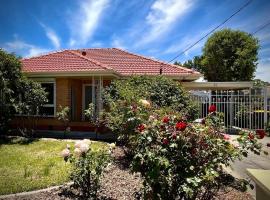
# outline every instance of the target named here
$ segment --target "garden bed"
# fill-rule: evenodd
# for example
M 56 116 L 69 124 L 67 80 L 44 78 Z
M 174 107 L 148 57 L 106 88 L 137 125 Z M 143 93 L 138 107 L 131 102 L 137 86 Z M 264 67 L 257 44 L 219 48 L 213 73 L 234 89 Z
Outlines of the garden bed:
M 101 182 L 101 190 L 99 191 L 99 195 L 100 199 L 121 200 L 129 200 L 136 199 L 135 194 L 139 192 L 142 185 L 142 180 L 139 174 L 134 174 L 130 173 L 129 167 L 129 161 L 125 157 L 122 148 L 115 148 L 113 155 L 115 159 L 112 165 L 107 169 Z M 25 200 L 29 199 L 37 200 L 54 199 L 59 200 L 68 199 L 74 199 L 77 197 L 70 193 L 64 188 L 59 189 L 55 189 L 38 193 L 21 196 L 20 197 L 16 196 L 5 198 L 7 200 L 11 200 L 15 199 L 20 200 Z M 221 191 L 215 199 L 226 200 L 232 200 L 236 199 L 241 200 L 251 200 L 253 199 L 251 195 L 245 192 L 244 193 L 228 188 L 228 191 Z

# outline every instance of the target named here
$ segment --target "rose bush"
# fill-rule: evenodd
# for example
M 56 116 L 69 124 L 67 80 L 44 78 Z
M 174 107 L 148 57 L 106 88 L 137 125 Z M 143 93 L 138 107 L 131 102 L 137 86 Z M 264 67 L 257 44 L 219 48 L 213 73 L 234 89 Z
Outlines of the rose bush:
M 252 135 L 262 138 L 262 133 L 242 132 L 240 137 L 236 140 L 232 141 L 229 135 L 225 134 L 222 128 L 222 122 L 220 118 L 221 113 L 217 113 L 213 105 L 208 109 L 212 112 L 205 118 L 203 123 L 194 123 L 188 122 L 188 119 L 175 112 L 166 113 L 158 112 L 152 115 L 135 129 L 138 135 L 132 165 L 133 171 L 140 172 L 144 180 L 144 199 L 211 199 L 221 187 L 224 187 L 229 185 L 238 188 L 245 189 L 247 182 L 243 180 L 239 181 L 237 185 L 232 177 L 225 174 L 222 166 L 229 166 L 234 160 L 239 159 L 248 154 L 248 149 L 257 154 L 260 154 L 261 146 L 255 137 L 249 137 Z
M 110 150 L 116 146 L 112 143 L 109 150 L 104 149 L 102 150 L 94 151 L 91 147 L 91 140 L 83 140 L 75 143 L 75 148 L 73 152 L 71 150 L 69 145 L 60 153 L 66 162 L 68 161 L 73 164 L 73 169 L 70 178 L 73 182 L 71 187 L 79 191 L 79 195 L 84 199 L 97 199 L 97 193 L 100 186 L 100 179 L 103 172 L 110 162 Z
M 115 80 L 109 87 L 105 89 L 103 97 L 105 105 L 104 104 L 105 112 L 103 113 L 105 116 L 105 123 L 108 128 L 118 135 L 118 140 L 127 146 L 132 153 L 138 137 L 134 129 L 141 130 L 144 130 L 143 123 L 151 118 L 151 113 L 155 114 L 155 110 L 161 110 L 169 112 L 169 110 L 180 112 L 181 110 L 181 115 L 185 115 L 191 120 L 196 118 L 198 112 L 196 107 L 190 99 L 187 93 L 182 89 L 181 84 L 177 82 L 162 76 L 155 77 L 141 76 L 135 76 L 128 79 L 122 80 Z M 137 125 L 141 124 L 141 126 Z
M 109 128 L 119 136 L 119 140 L 127 147 L 132 158 L 131 166 L 134 172 L 140 172 L 144 181 L 144 190 L 142 194 L 144 199 L 212 199 L 219 189 L 229 187 L 245 190 L 248 182 L 244 180 L 238 180 L 224 172 L 224 167 L 228 166 L 234 161 L 248 155 L 249 150 L 259 155 L 261 151 L 261 144 L 257 141 L 265 136 L 262 132 L 242 131 L 240 137 L 235 140 L 225 133 L 222 113 L 218 113 L 215 105 L 211 105 L 208 110 L 210 114 L 199 123 L 193 122 L 196 115 L 196 110 L 189 97 L 179 84 L 173 81 L 163 77 L 158 77 L 152 78 L 141 76 L 143 77 L 133 77 L 127 80 L 117 80 L 104 92 L 105 108 L 105 122 Z

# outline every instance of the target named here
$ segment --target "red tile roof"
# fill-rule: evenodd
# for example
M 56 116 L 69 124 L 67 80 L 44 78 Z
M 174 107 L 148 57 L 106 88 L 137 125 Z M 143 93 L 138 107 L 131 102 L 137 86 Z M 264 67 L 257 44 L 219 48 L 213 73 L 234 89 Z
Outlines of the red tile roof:
M 156 75 L 160 74 L 160 68 L 162 68 L 162 73 L 163 75 L 179 77 L 177 76 L 188 76 L 199 77 L 200 73 L 194 71 L 186 68 L 170 64 L 165 63 L 160 61 L 135 54 L 120 49 L 114 48 L 101 48 L 99 49 L 89 49 L 69 50 L 65 50 L 58 52 L 50 53 L 46 55 L 23 59 L 21 60 L 23 66 L 22 70 L 27 73 L 58 72 L 107 72 L 114 72 L 119 75 L 125 76 L 129 76 L 134 74 L 139 75 Z M 86 55 L 82 55 L 82 51 L 86 53 Z

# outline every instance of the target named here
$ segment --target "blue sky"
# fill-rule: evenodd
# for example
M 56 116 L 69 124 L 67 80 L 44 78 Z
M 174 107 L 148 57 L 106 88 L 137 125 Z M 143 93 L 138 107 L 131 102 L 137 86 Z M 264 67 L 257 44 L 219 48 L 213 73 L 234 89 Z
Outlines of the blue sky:
M 10 52 L 14 52 L 20 56 L 27 57 L 37 55 L 50 51 L 73 48 L 110 47 L 116 47 L 123 48 L 127 50 L 166 61 L 168 61 L 188 46 L 196 41 L 242 6 L 248 0 L 150 0 L 86 0 L 82 1 L 76 0 L 10 0 L 1 2 L 0 11 L 0 47 Z M 253 0 L 248 6 L 224 25 L 220 28 L 229 28 L 242 30 L 251 33 L 258 29 L 260 26 L 270 20 L 270 0 Z M 255 35 L 260 41 L 259 62 L 256 74 L 256 77 L 266 81 L 270 81 L 270 25 Z M 177 59 L 181 62 L 186 61 L 196 55 L 200 55 L 203 46 L 206 40 L 204 40 Z

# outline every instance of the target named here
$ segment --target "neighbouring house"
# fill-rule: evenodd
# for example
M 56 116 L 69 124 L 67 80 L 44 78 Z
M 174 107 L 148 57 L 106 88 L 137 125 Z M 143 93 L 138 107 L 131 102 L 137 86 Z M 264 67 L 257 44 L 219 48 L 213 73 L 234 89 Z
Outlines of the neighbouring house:
M 85 120 L 84 111 L 90 103 L 95 104 L 97 110 L 102 109 L 101 94 L 101 88 L 109 85 L 113 79 L 125 78 L 134 75 L 163 75 L 182 82 L 193 81 L 201 77 L 201 74 L 193 70 L 156 60 L 115 48 L 98 48 L 95 49 L 64 50 L 30 58 L 25 58 L 21 60 L 23 73 L 29 78 L 33 79 L 41 83 L 48 94 L 48 103 L 41 108 L 38 113 L 39 117 L 36 128 L 39 130 L 63 130 L 63 125 L 55 117 L 59 105 L 70 107 L 70 126 L 72 131 L 91 131 L 90 123 Z M 18 117 L 15 122 L 19 124 L 22 118 Z

